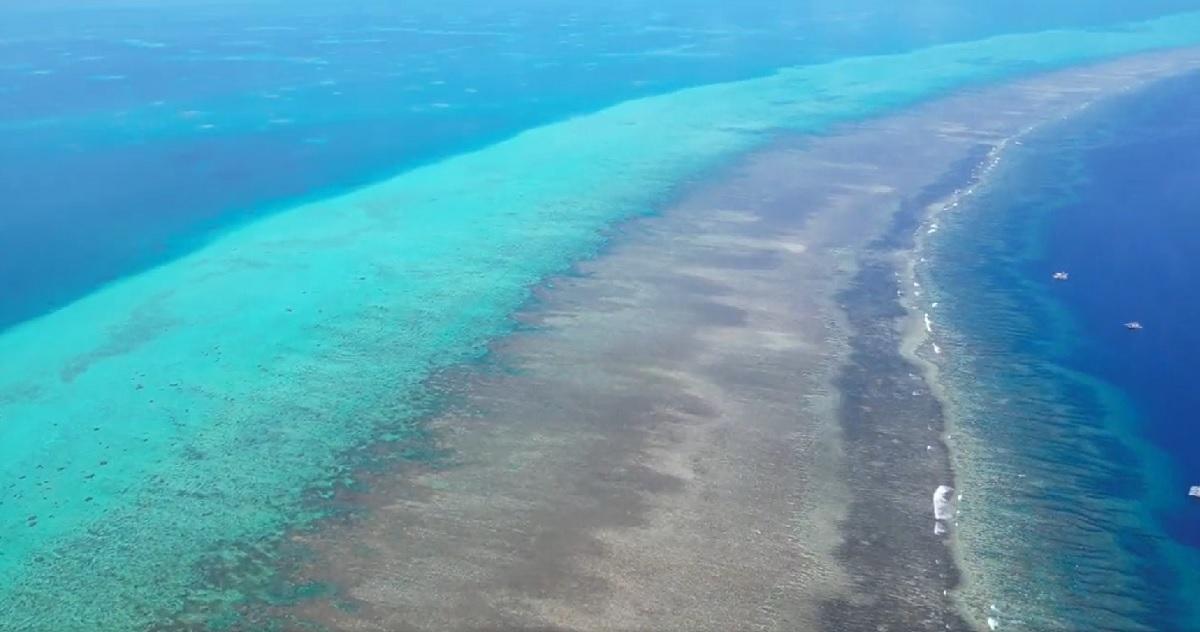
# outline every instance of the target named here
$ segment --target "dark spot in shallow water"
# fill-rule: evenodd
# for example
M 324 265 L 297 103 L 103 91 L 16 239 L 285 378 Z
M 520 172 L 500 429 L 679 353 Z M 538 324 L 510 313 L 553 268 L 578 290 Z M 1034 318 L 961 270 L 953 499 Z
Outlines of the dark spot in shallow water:
M 707 321 L 711 324 L 730 327 L 746 325 L 747 319 L 747 311 L 733 306 L 715 302 L 703 303 L 700 307 Z

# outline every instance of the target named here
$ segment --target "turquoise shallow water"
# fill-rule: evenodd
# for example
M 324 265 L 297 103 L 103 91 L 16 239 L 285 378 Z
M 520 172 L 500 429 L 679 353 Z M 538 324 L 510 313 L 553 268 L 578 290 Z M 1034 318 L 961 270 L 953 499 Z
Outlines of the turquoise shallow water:
M 961 86 L 1109 56 L 1200 41 L 1200 14 L 1187 14 L 1105 30 L 1064 30 L 1003 36 L 888 55 L 854 57 L 784 69 L 754 79 L 696 87 L 639 99 L 520 132 L 508 139 L 421 166 L 367 187 L 263 215 L 141 273 L 127 275 L 59 309 L 11 327 L 0 336 L 0 552 L 0 618 L 18 629 L 130 630 L 189 613 L 200 621 L 223 621 L 258 582 L 260 560 L 269 561 L 278 535 L 316 516 L 309 492 L 337 484 L 357 462 L 346 454 L 379 439 L 408 437 L 428 400 L 421 383 L 440 368 L 483 356 L 488 341 L 513 327 L 507 316 L 526 299 L 531 285 L 595 251 L 607 225 L 657 208 L 683 183 L 766 141 L 778 130 L 817 132 L 839 121 L 878 114 Z M 275 168 L 264 153 L 262 169 Z
M 138 0 L 50 0 L 8 4 L 0 10 L 0 193 L 8 210 L 0 215 L 0 286 L 9 290 L 0 307 L 0 328 L 63 305 L 105 283 L 179 256 L 237 224 L 279 209 L 383 179 L 407 168 L 486 145 L 531 127 L 635 98 L 695 85 L 760 76 L 780 67 L 894 52 L 1018 31 L 1115 23 L 1195 7 L 1191 0 L 1091 3 L 1086 9 L 1069 0 L 1026 1 L 985 8 L 942 1 L 913 6 L 875 0 L 731 3 L 681 0 L 586 2 L 574 0 L 506 0 L 502 3 L 297 0 L 180 0 L 166 5 Z

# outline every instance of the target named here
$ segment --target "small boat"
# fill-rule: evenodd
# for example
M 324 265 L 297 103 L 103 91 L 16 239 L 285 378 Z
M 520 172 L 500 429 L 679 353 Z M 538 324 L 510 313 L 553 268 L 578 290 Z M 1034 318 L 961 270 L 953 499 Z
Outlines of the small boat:
M 1069 278 L 1069 274 L 1063 270 L 1058 272 L 1054 272 L 1052 276 L 1053 280 L 1060 281 L 1067 281 Z
M 1200 485 L 1192 486 L 1189 491 L 1189 496 L 1195 498 L 1200 499 Z
M 1138 321 L 1131 321 L 1124 324 L 1124 327 L 1129 330 L 1133 330 L 1134 331 L 1143 329 L 1143 325 Z

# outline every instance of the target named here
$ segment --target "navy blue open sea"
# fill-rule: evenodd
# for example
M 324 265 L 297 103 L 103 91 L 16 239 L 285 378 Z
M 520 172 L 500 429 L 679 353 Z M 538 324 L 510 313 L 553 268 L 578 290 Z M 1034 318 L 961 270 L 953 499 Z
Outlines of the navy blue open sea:
M 1200 155 L 1200 73 L 1165 82 L 1141 94 L 1124 99 L 1072 127 L 1068 141 L 1048 149 L 1051 173 L 1060 173 L 1063 165 L 1078 169 L 1083 181 L 1071 190 L 1078 196 L 1054 211 L 1046 228 L 1044 259 L 1029 272 L 1059 267 L 1070 271 L 1070 282 L 1054 289 L 1079 323 L 1083 341 L 1067 360 L 1072 367 L 1097 374 L 1129 395 L 1138 413 L 1138 429 L 1154 444 L 1174 475 L 1168 480 L 1150 480 L 1145 484 L 1159 487 L 1150 496 L 1166 496 L 1176 501 L 1157 509 L 1170 535 L 1193 547 L 1200 547 L 1200 502 L 1182 500 L 1189 486 L 1200 484 L 1200 391 L 1196 382 L 1196 363 L 1200 348 Z M 1119 326 L 1126 321 L 1142 322 L 1144 329 L 1135 333 Z
M 1021 611 L 1041 601 L 1041 613 L 1025 620 L 1056 628 L 1189 630 L 1196 626 L 1187 597 L 1195 594 L 1200 543 L 1200 500 L 1187 498 L 1190 485 L 1200 485 L 1200 390 L 1196 386 L 1196 358 L 1200 350 L 1200 110 L 1200 73 L 1191 73 L 1100 104 L 1071 120 L 1037 131 L 1006 153 L 1006 167 L 961 212 L 949 218 L 931 254 L 931 272 L 946 325 L 962 333 L 945 372 L 965 411 L 960 427 L 982 438 L 965 466 L 966 494 L 1011 516 L 1010 525 L 967 525 L 984 556 L 1024 559 L 1030 574 L 1012 582 L 997 581 L 986 590 L 1001 612 Z M 1072 588 L 1076 597 L 1049 602 L 1029 577 Z M 1061 270 L 1070 276 L 1065 282 L 1051 278 Z M 1137 321 L 1141 331 L 1124 326 Z M 976 379 L 968 386 L 954 380 Z

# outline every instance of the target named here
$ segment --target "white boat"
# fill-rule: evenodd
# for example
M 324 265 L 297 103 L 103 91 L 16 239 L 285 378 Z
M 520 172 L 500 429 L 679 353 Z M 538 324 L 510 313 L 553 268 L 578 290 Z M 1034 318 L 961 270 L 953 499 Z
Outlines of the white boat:
M 1138 321 L 1131 321 L 1124 324 L 1124 327 L 1129 330 L 1143 330 L 1143 325 Z
M 1200 485 L 1196 486 L 1192 486 L 1189 491 L 1189 497 L 1200 498 Z
M 1069 278 L 1069 274 L 1064 271 L 1061 271 L 1053 273 L 1052 278 L 1058 281 L 1067 281 Z

